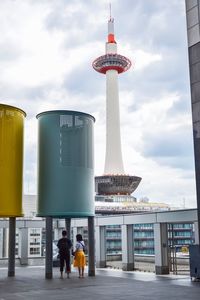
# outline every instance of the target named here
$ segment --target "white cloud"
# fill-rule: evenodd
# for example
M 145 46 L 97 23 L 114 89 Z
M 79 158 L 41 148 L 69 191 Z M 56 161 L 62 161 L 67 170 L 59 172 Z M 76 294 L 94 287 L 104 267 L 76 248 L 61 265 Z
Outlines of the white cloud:
M 121 53 L 125 53 L 126 56 L 133 62 L 133 66 L 130 70 L 130 72 L 135 72 L 140 71 L 144 69 L 151 64 L 161 61 L 163 59 L 162 54 L 158 53 L 154 53 L 148 52 L 142 49 L 132 49 L 129 44 L 122 47 L 121 48 Z

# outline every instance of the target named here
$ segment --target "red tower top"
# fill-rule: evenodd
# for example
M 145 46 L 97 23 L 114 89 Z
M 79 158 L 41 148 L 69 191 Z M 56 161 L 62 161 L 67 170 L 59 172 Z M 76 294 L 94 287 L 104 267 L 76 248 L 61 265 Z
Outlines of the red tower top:
M 131 61 L 127 58 L 126 57 L 119 54 L 117 54 L 117 50 L 113 51 L 112 50 L 115 44 L 117 44 L 115 40 L 114 29 L 114 19 L 113 19 L 110 14 L 110 18 L 108 22 L 108 39 L 107 46 L 112 46 L 113 45 L 110 49 L 107 47 L 107 52 L 106 54 L 99 57 L 93 61 L 92 65 L 94 69 L 98 72 L 105 74 L 109 70 L 115 70 L 119 73 L 122 73 L 128 70 L 131 66 Z
M 108 43 L 116 43 L 114 33 L 114 19 L 113 17 L 112 19 L 110 15 L 110 19 L 108 22 Z

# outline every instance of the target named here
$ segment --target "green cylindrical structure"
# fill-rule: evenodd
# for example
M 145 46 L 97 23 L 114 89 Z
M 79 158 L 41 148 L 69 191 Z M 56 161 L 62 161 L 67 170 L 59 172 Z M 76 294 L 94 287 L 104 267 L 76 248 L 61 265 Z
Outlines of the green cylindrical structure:
M 46 217 L 48 216 L 60 218 L 65 217 L 86 217 L 94 215 L 94 170 L 93 137 L 93 131 L 94 117 L 88 114 L 80 112 L 63 110 L 57 111 L 49 111 L 38 114 L 37 118 L 39 122 L 38 165 L 38 216 Z
M 23 176 L 23 146 L 24 124 L 24 120 L 26 113 L 20 109 L 16 107 L 11 106 L 4 104 L 0 104 L 0 217 L 12 217 L 23 216 L 22 205 L 22 196 L 23 186 L 22 182 Z

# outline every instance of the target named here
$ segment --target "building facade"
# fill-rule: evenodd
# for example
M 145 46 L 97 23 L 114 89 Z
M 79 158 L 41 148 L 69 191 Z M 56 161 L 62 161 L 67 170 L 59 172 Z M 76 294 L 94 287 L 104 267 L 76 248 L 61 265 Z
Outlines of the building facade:
M 45 255 L 45 228 L 40 224 L 44 223 L 42 218 L 36 218 L 36 195 L 25 195 L 23 200 L 25 216 L 24 220 L 33 220 L 33 227 L 25 228 L 24 227 L 16 229 L 16 257 L 21 257 L 23 253 L 23 249 L 27 247 L 27 254 L 28 258 L 41 257 Z M 154 242 L 155 238 L 154 233 L 154 225 L 150 223 L 133 224 L 133 248 L 135 254 L 148 255 L 154 255 L 155 251 L 155 247 Z M 96 211 L 97 215 L 103 215 L 107 216 L 109 213 L 111 220 L 116 209 L 119 212 L 132 213 L 136 215 L 143 212 L 144 213 L 158 211 L 162 212 L 167 211 L 167 207 L 162 204 L 155 203 L 131 202 L 131 206 L 133 203 L 136 205 L 136 209 L 132 211 L 121 209 L 124 205 L 124 201 L 122 201 L 123 206 L 121 208 L 120 195 L 119 198 L 119 202 L 108 202 L 96 201 L 95 204 L 98 208 Z M 183 246 L 187 246 L 194 243 L 194 227 L 193 223 L 177 223 L 168 223 L 168 245 L 171 246 L 176 247 L 176 251 L 180 251 Z M 121 225 L 112 224 L 105 227 L 106 235 L 106 251 L 107 255 L 117 255 L 122 253 L 122 230 Z M 8 258 L 8 228 L 4 227 L 0 227 L 0 258 Z M 58 240 L 61 236 L 61 232 L 65 225 L 62 227 L 58 228 L 59 220 L 54 219 L 54 240 Z M 82 233 L 87 244 L 87 227 L 83 226 L 82 228 L 78 228 L 79 233 Z M 102 203 L 107 204 L 103 208 L 99 207 L 99 202 L 102 206 Z M 71 237 L 73 238 L 73 231 L 72 229 Z

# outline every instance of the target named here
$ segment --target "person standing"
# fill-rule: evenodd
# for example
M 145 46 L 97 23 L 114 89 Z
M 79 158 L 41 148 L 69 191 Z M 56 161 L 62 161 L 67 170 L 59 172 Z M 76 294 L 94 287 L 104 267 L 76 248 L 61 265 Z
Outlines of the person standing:
M 84 269 L 86 264 L 85 253 L 85 245 L 81 234 L 77 234 L 76 237 L 76 243 L 74 255 L 74 267 L 78 267 L 79 277 L 80 278 L 84 278 Z
M 64 265 L 65 263 L 66 267 L 67 278 L 69 278 L 70 268 L 70 250 L 72 246 L 72 243 L 70 239 L 68 238 L 67 237 L 67 232 L 68 231 L 64 230 L 62 232 L 62 238 L 58 240 L 57 246 L 59 250 L 60 268 L 60 278 L 63 278 L 63 273 Z

